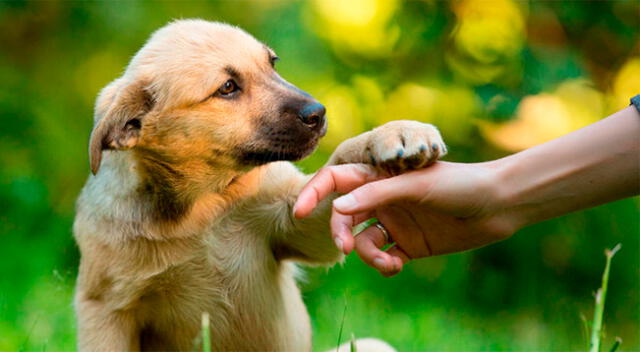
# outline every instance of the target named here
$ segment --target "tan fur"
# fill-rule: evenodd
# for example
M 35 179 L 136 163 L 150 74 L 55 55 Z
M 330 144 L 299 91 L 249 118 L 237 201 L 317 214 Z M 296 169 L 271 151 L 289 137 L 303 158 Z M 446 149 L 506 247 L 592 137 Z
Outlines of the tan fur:
M 213 350 L 260 350 L 307 351 L 311 349 L 310 321 L 295 281 L 297 269 L 293 261 L 317 265 L 330 265 L 342 259 L 328 233 L 329 202 L 325 200 L 308 219 L 295 220 L 290 209 L 307 178 L 288 162 L 279 161 L 253 167 L 239 160 L 235 151 L 246 146 L 261 147 L 254 133 L 261 128 L 256 122 L 279 124 L 275 101 L 292 94 L 268 62 L 272 51 L 243 31 L 227 25 L 196 20 L 182 20 L 158 30 L 132 60 L 124 75 L 107 86 L 98 96 L 90 149 L 92 172 L 78 200 L 74 234 L 82 254 L 75 300 L 78 322 L 78 345 L 82 351 L 190 350 L 199 334 L 202 312 L 210 313 Z M 384 128 L 346 142 L 335 162 L 362 162 L 357 157 L 372 138 L 395 139 L 406 129 Z M 221 69 L 226 63 L 241 71 L 245 82 L 242 100 L 207 99 L 229 76 Z M 433 128 L 412 143 L 431 143 Z

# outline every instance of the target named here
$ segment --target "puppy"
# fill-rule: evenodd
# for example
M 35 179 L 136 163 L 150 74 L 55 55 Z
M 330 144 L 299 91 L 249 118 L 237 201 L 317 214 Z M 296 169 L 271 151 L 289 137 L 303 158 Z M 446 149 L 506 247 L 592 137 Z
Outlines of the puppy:
M 97 98 L 89 150 L 92 173 L 78 198 L 74 234 L 82 254 L 75 296 L 80 351 L 191 350 L 199 334 L 203 312 L 210 315 L 213 350 L 260 350 L 307 351 L 311 349 L 310 321 L 295 281 L 296 262 L 328 266 L 342 259 L 327 230 L 331 203 L 324 202 L 308 219 L 298 220 L 292 217 L 292 204 L 308 178 L 287 161 L 298 160 L 310 154 L 326 131 L 325 108 L 309 95 L 285 81 L 273 69 L 278 56 L 270 49 L 237 27 L 198 20 L 180 20 L 157 31 L 131 61 L 123 75 L 105 87 Z M 421 167 L 441 156 L 444 150 L 424 146 L 445 146 L 432 125 L 403 121 L 392 123 L 342 143 L 330 163 L 369 162 L 394 171 Z

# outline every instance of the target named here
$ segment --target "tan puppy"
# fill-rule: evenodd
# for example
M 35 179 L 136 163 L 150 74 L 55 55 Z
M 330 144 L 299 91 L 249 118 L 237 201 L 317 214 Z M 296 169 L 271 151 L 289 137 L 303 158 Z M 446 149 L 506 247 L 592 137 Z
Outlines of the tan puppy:
M 296 261 L 330 266 L 341 258 L 328 232 L 329 203 L 325 203 L 306 220 L 293 219 L 291 208 L 307 177 L 285 160 L 299 160 L 312 152 L 326 129 L 324 107 L 307 94 L 286 82 L 274 71 L 275 53 L 239 28 L 198 20 L 178 20 L 157 31 L 131 61 L 125 73 L 102 90 L 95 106 L 95 125 L 89 145 L 92 172 L 78 200 L 74 232 L 82 254 L 75 301 L 81 350 L 112 351 L 145 350 L 190 350 L 199 333 L 201 316 L 205 311 L 210 315 L 213 350 L 269 350 L 310 351 L 311 345 L 309 318 L 295 282 Z M 331 162 L 371 162 L 393 171 L 421 167 L 444 152 L 444 144 L 434 126 L 408 121 L 389 124 L 343 143 Z

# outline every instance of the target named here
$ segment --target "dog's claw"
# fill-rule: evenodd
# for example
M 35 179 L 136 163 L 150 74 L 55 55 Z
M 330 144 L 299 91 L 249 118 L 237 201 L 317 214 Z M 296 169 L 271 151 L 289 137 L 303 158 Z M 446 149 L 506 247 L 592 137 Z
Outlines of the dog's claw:
M 371 152 L 369 150 L 368 154 L 370 159 L 370 164 L 374 166 L 378 165 L 377 164 L 377 162 L 375 158 Z

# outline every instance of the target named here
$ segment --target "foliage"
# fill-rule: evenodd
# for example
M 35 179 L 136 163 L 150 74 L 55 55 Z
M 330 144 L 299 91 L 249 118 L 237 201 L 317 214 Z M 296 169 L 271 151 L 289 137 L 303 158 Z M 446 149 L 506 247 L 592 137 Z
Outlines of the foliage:
M 316 153 L 298 165 L 308 173 L 317 170 L 340 141 L 386 121 L 404 118 L 436 123 L 449 144 L 450 160 L 471 162 L 496 158 L 579 128 L 627 105 L 629 97 L 640 92 L 639 2 L 632 0 L 593 2 L 517 2 L 510 0 L 413 1 L 387 0 L 324 0 L 308 1 L 265 0 L 259 1 L 136 1 L 118 2 L 0 1 L 0 192 L 0 350 L 73 350 L 75 345 L 72 293 L 79 255 L 71 236 L 74 200 L 88 174 L 87 142 L 92 123 L 92 106 L 98 90 L 117 76 L 151 32 L 174 18 L 198 17 L 237 24 L 272 46 L 282 59 L 277 66 L 282 76 L 321 100 L 329 110 L 329 132 Z M 639 324 L 640 258 L 638 198 L 620 201 L 527 228 L 510 240 L 477 251 L 416 261 L 395 279 L 382 278 L 353 255 L 335 269 L 310 269 L 302 286 L 314 328 L 314 347 L 319 350 L 336 347 L 345 303 L 349 308 L 344 321 L 344 336 L 380 337 L 402 350 L 581 350 L 578 313 L 590 302 L 589 293 L 601 270 L 599 261 L 592 260 L 606 247 L 621 241 L 626 248 L 617 257 L 604 323 L 623 339 L 626 350 L 640 349 Z M 614 344 L 609 336 L 602 344 Z

